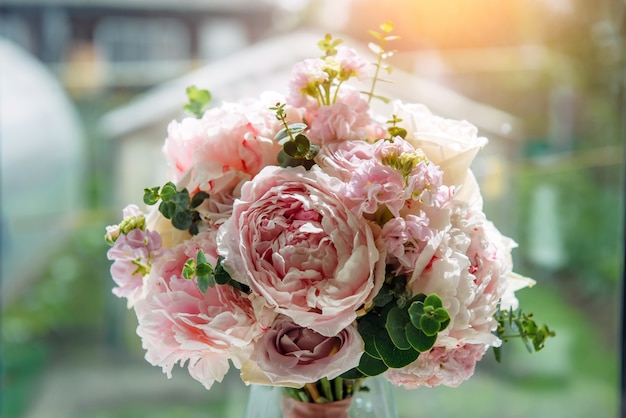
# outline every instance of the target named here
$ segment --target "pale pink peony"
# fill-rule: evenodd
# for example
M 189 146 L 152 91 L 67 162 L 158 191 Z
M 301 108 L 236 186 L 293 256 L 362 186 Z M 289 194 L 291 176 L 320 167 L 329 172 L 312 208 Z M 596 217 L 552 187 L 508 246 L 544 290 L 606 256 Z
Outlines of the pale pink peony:
M 415 362 L 401 369 L 390 369 L 385 373 L 385 377 L 396 386 L 401 386 L 407 389 L 415 389 L 426 386 L 431 387 L 442 385 L 453 387 L 457 387 L 473 375 L 476 363 L 482 358 L 488 346 L 481 344 L 468 344 L 458 348 L 450 350 L 439 347 L 434 348 L 427 352 L 421 354 Z
M 414 294 L 421 293 L 428 294 L 435 293 L 440 296 L 451 317 L 450 325 L 441 332 L 435 345 L 450 348 L 457 348 L 467 344 L 478 344 L 497 345 L 501 342 L 492 333 L 497 324 L 493 316 L 500 300 L 509 286 L 509 276 L 513 273 L 510 253 L 514 245 L 513 241 L 501 235 L 497 229 L 487 220 L 482 212 L 474 211 L 466 204 L 454 201 L 449 210 L 431 209 L 431 214 L 445 218 L 449 216 L 449 226 L 437 232 L 421 252 L 408 285 Z
M 329 176 L 316 167 L 307 172 L 303 167 L 289 168 L 267 167 L 243 187 L 241 199 L 235 202 L 232 217 L 220 227 L 218 238 L 218 253 L 225 258 L 223 265 L 233 279 L 249 285 L 253 291 L 265 298 L 268 306 L 289 317 L 298 325 L 311 328 L 324 336 L 333 336 L 356 319 L 356 310 L 371 300 L 380 288 L 384 279 L 384 255 L 381 256 L 369 223 L 349 210 L 344 200 L 344 184 L 339 180 Z
M 228 285 L 217 285 L 203 294 L 199 289 L 195 281 L 182 278 L 182 267 L 187 259 L 196 257 L 198 249 L 202 248 L 208 255 L 208 259 L 212 262 L 211 233 L 200 234 L 172 250 L 155 265 L 149 281 L 145 298 L 135 305 L 138 322 L 137 334 L 141 337 L 147 361 L 154 365 L 160 365 L 169 378 L 175 363 L 187 364 L 190 375 L 209 389 L 215 381 L 221 381 L 228 370 L 230 360 L 238 367 L 249 357 L 252 340 L 260 335 L 261 331 L 255 320 L 252 305 L 245 294 Z
M 201 119 L 191 118 L 171 122 L 168 128 L 168 137 L 165 142 L 164 151 L 168 161 L 175 171 L 175 181 L 178 182 L 188 171 L 193 170 L 188 187 L 192 193 L 197 187 L 210 193 L 220 191 L 220 178 L 234 170 L 247 178 L 255 176 L 265 165 L 275 164 L 280 147 L 273 137 L 283 126 L 276 117 L 275 112 L 269 109 L 278 102 L 286 102 L 283 97 L 275 93 L 267 92 L 258 100 L 248 99 L 233 103 L 227 102 L 218 107 L 212 108 L 205 112 Z M 302 118 L 296 109 L 286 107 L 289 123 L 300 122 Z M 226 179 L 226 184 L 232 182 Z
M 350 325 L 333 336 L 324 336 L 313 330 L 295 324 L 289 318 L 279 317 L 270 329 L 266 331 L 256 345 L 254 353 L 251 358 L 267 378 L 270 384 L 275 385 L 299 387 L 307 383 L 314 382 L 324 377 L 332 379 L 344 372 L 357 366 L 363 351 L 363 342 L 358 332 L 354 326 Z M 247 382 L 251 383 L 265 383 L 263 382 Z

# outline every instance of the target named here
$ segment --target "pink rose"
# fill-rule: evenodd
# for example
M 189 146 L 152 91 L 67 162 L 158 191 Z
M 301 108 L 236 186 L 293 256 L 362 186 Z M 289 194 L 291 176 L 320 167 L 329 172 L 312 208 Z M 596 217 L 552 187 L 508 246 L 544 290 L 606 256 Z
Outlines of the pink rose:
M 487 345 L 477 344 L 468 344 L 458 348 L 449 350 L 439 347 L 421 354 L 415 362 L 401 369 L 390 369 L 385 373 L 385 377 L 396 386 L 402 386 L 406 389 L 416 389 L 424 386 L 433 387 L 441 385 L 452 387 L 457 387 L 464 381 L 468 379 L 473 375 L 477 361 L 481 359 L 487 349 Z
M 310 382 L 314 382 L 324 377 L 332 379 L 344 372 L 357 366 L 363 351 L 363 341 L 354 326 L 350 325 L 333 336 L 324 336 L 311 329 L 302 327 L 295 324 L 288 318 L 280 317 L 258 342 L 251 358 L 273 385 L 284 385 L 298 387 Z
M 362 218 L 351 212 L 344 201 L 344 183 L 324 173 L 317 166 L 308 171 L 301 167 L 289 168 L 267 167 L 253 179 L 242 186 L 241 199 L 235 202 L 232 217 L 220 227 L 218 238 L 218 253 L 225 258 L 223 265 L 233 279 L 249 285 L 253 291 L 266 299 L 266 303 L 280 313 L 290 317 L 298 325 L 311 328 L 324 336 L 333 336 L 356 319 L 356 310 L 371 300 L 380 288 L 384 279 L 384 256 L 380 256 L 370 225 Z
M 137 334 L 141 337 L 143 346 L 146 351 L 146 360 L 152 364 L 160 366 L 170 378 L 172 368 L 176 363 L 187 364 L 190 375 L 209 389 L 215 381 L 221 381 L 228 370 L 230 359 L 238 368 L 249 356 L 252 341 L 262 332 L 255 319 L 252 305 L 245 294 L 228 285 L 217 285 L 203 294 L 194 281 L 182 278 L 182 267 L 187 259 L 196 257 L 199 247 L 210 255 L 212 251 L 210 245 L 210 236 L 201 234 L 170 251 L 156 263 L 148 281 L 146 297 L 135 305 L 138 322 Z

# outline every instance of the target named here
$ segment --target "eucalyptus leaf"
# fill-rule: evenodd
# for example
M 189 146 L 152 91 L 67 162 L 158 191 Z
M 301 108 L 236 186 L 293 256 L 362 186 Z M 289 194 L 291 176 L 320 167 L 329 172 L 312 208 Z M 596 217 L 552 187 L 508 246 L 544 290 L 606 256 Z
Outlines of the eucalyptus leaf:
M 204 201 L 210 197 L 208 193 L 201 191 L 195 194 L 192 198 L 189 205 L 190 208 L 194 209 L 201 205 Z
M 182 210 L 178 209 L 180 210 L 176 210 L 171 219 L 172 225 L 176 228 L 180 230 L 185 230 L 189 229 L 192 224 L 192 220 L 191 215 L 188 210 Z
M 177 192 L 176 187 L 173 182 L 168 182 L 162 187 L 161 194 L 161 199 L 164 201 L 168 201 L 172 199 L 176 194 Z
M 387 316 L 385 326 L 392 341 L 397 348 L 404 350 L 410 349 L 411 346 L 406 336 L 405 328 L 409 322 L 408 313 L 396 306 L 392 307 Z
M 420 319 L 425 315 L 424 308 L 424 302 L 419 301 L 415 301 L 409 306 L 408 311 L 409 317 L 412 324 L 417 328 L 421 328 Z
M 441 298 L 436 294 L 431 294 L 426 297 L 426 298 L 424 302 L 424 305 L 431 306 L 436 309 L 437 308 L 441 308 L 443 305 Z
M 364 374 L 366 376 L 375 376 L 381 374 L 386 371 L 388 367 L 382 360 L 372 357 L 368 353 L 363 353 L 360 360 L 357 370 Z
M 431 349 L 436 341 L 437 335 L 431 336 L 426 335 L 423 331 L 418 329 L 411 324 L 407 324 L 406 331 L 407 338 L 413 348 L 420 352 L 425 352 Z
M 354 368 L 345 372 L 339 376 L 340 378 L 353 380 L 360 379 L 368 376 L 364 374 L 364 373 L 358 370 L 358 368 Z
M 434 317 L 427 315 L 423 315 L 420 319 L 420 329 L 428 336 L 434 336 L 438 333 L 440 328 L 440 324 Z

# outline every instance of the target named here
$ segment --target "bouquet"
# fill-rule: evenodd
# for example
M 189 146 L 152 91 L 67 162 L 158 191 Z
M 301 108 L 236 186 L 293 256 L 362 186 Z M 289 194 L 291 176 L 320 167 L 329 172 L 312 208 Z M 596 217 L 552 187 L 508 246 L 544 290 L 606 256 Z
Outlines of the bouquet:
M 136 314 L 146 360 L 170 375 L 177 362 L 208 389 L 225 376 L 231 366 L 239 369 L 244 383 L 285 387 L 288 394 L 299 401 L 323 403 L 351 397 L 365 377 L 382 375 L 395 385 L 410 388 L 441 385 L 457 386 L 472 375 L 476 364 L 490 347 L 498 348 L 513 332 L 538 351 L 552 332 L 520 311 L 514 292 L 535 282 L 512 272 L 511 252 L 516 243 L 501 234 L 482 212 L 482 198 L 469 164 L 487 142 L 469 122 L 440 118 L 423 105 L 388 100 L 374 94 L 393 35 L 389 23 L 374 33 L 377 61 L 372 64 L 328 34 L 319 44 L 323 55 L 294 64 L 286 95 L 273 92 L 209 108 L 210 92 L 191 87 L 187 90 L 190 116 L 170 123 L 163 149 L 171 170 L 171 181 L 162 186 L 144 189 L 145 212 L 132 204 L 124 209 L 122 223 L 107 228 L 114 294 L 125 299 Z M 390 110 L 386 117 L 373 113 L 369 102 L 381 99 Z M 369 90 L 358 90 L 350 82 L 369 83 Z

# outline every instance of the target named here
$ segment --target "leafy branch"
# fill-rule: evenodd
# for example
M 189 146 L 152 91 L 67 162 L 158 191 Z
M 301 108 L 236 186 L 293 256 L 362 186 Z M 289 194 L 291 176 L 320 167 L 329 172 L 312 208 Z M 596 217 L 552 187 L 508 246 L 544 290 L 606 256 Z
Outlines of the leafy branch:
M 503 311 L 498 310 L 494 316 L 498 323 L 497 329 L 493 332 L 506 344 L 512 338 L 520 338 L 529 352 L 535 351 L 539 351 L 544 348 L 547 337 L 555 337 L 556 333 L 550 330 L 546 324 L 538 326 L 533 317 L 533 313 L 525 314 L 520 307 L 516 310 L 511 309 Z M 493 348 L 496 361 L 501 362 L 502 346 Z
M 174 227 L 181 230 L 188 230 L 191 235 L 196 235 L 199 231 L 198 227 L 201 222 L 200 214 L 196 209 L 209 197 L 208 193 L 201 191 L 197 192 L 192 198 L 186 188 L 178 191 L 173 182 L 168 182 L 162 187 L 144 188 L 143 202 L 148 205 L 154 205 L 160 200 L 159 211 L 165 218 L 170 219 Z
M 358 330 L 364 341 L 364 352 L 357 367 L 346 372 L 340 376 L 349 379 L 356 379 L 380 374 L 391 368 L 402 368 L 415 361 L 421 353 L 428 351 L 435 345 L 438 333 L 446 329 L 450 322 L 450 317 L 440 297 L 436 294 L 426 295 L 421 293 L 414 296 L 406 289 L 406 275 L 394 276 L 390 275 L 374 300 L 374 307 L 368 312 L 357 320 Z
M 230 275 L 224 269 L 222 265 L 223 257 L 218 258 L 215 268 L 212 267 L 207 261 L 203 250 L 199 250 L 195 260 L 192 258 L 188 259 L 183 267 L 182 274 L 183 278 L 190 280 L 195 278 L 198 286 L 202 293 L 206 293 L 209 287 L 213 288 L 216 284 L 221 285 L 230 285 L 245 293 L 249 293 L 249 287 L 232 279 Z
M 311 143 L 307 136 L 303 132 L 309 127 L 304 123 L 296 123 L 288 124 L 285 111 L 285 104 L 275 103 L 277 104 L 269 109 L 276 113 L 276 118 L 281 121 L 283 128 L 275 135 L 274 140 L 278 142 L 283 148 L 278 155 L 278 162 L 281 167 L 296 166 L 302 165 L 308 170 L 315 164 L 313 160 L 319 151 L 319 146 Z

